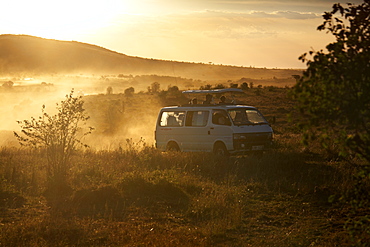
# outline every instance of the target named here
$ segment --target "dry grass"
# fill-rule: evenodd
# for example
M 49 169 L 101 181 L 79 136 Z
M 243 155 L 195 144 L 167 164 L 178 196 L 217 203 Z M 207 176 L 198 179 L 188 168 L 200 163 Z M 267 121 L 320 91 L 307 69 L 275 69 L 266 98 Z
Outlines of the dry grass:
M 2 148 L 0 152 L 0 246 L 339 246 L 350 246 L 349 237 L 343 228 L 347 209 L 328 201 L 329 196 L 347 190 L 351 185 L 350 176 L 354 171 L 342 161 L 330 160 L 316 145 L 307 150 L 300 142 L 300 135 L 293 123 L 288 123 L 286 114 L 291 111 L 291 103 L 285 98 L 286 90 L 280 89 L 274 92 L 265 90 L 257 97 L 246 98 L 254 105 L 259 102 L 267 116 L 276 116 L 277 121 L 274 127 L 276 134 L 275 148 L 261 157 L 251 155 L 226 158 L 219 158 L 207 153 L 163 153 L 142 142 L 132 141 L 120 148 L 98 151 L 81 151 L 74 156 L 67 187 L 60 187 L 57 194 L 50 195 L 46 186 L 45 160 L 42 152 L 19 149 Z M 278 108 L 270 106 L 278 104 Z
M 87 152 L 76 156 L 71 172 L 69 192 L 64 196 L 59 197 L 57 203 L 45 195 L 45 179 L 40 171 L 37 181 L 32 181 L 29 165 L 36 165 L 44 159 L 36 154 L 32 163 L 23 162 L 28 153 L 24 155 L 22 150 L 2 150 L 2 164 L 1 169 L 2 179 L 1 204 L 2 208 L 0 238 L 3 246 L 123 246 L 210 246 L 214 245 L 235 246 L 292 246 L 303 245 L 331 246 L 348 241 L 342 227 L 344 222 L 341 209 L 327 202 L 329 197 L 345 186 L 348 172 L 336 162 L 322 163 L 317 157 L 289 150 L 283 147 L 261 157 L 245 156 L 219 160 L 209 154 L 199 153 L 161 153 L 152 148 L 146 148 L 135 153 L 122 151 L 110 152 Z

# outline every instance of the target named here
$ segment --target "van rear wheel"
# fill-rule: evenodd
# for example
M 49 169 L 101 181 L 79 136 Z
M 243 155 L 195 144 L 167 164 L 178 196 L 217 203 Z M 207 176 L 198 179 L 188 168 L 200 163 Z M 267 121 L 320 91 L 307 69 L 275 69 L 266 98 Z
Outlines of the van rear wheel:
M 167 146 L 166 151 L 173 151 L 177 152 L 180 151 L 179 146 L 176 144 L 178 143 L 172 142 L 168 143 Z
M 229 156 L 229 154 L 224 144 L 222 143 L 216 143 L 214 147 L 213 152 L 215 155 L 224 156 Z

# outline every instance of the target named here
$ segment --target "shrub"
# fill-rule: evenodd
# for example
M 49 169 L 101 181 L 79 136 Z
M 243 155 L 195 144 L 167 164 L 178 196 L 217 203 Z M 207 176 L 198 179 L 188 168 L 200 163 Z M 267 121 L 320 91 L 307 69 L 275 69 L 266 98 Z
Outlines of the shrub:
M 73 97 L 73 89 L 70 94 L 66 95 L 66 99 L 59 104 L 57 104 L 57 114 L 51 115 L 45 112 L 45 104 L 42 108 L 42 116 L 36 119 L 32 116 L 31 120 L 17 121 L 22 130 L 20 134 L 13 132 L 21 145 L 45 149 L 48 163 L 47 164 L 47 169 L 48 179 L 52 181 L 65 181 L 69 168 L 71 156 L 78 145 L 86 146 L 81 141 L 82 137 L 91 133 L 92 128 L 85 132 L 81 131 L 80 124 L 86 122 L 89 118 L 85 114 L 81 97 Z

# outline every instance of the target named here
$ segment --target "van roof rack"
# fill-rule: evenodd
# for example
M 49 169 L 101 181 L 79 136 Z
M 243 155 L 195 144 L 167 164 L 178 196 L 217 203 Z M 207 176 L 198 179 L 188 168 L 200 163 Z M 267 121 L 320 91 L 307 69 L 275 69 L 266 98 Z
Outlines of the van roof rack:
M 224 102 L 220 104 L 215 104 L 212 98 L 211 102 L 209 102 L 206 104 L 203 103 L 203 106 L 208 105 L 233 105 L 236 103 L 234 97 L 233 93 L 243 93 L 245 92 L 241 89 L 235 88 L 223 88 L 225 89 L 221 89 L 201 90 L 188 90 L 181 92 L 188 95 L 201 94 L 208 94 L 206 95 L 216 94 L 231 93 L 232 101 L 233 102 L 229 103 Z M 194 100 L 192 100 L 185 106 L 198 106 L 201 105 L 193 102 L 192 101 Z
M 193 104 L 190 103 L 181 105 L 179 106 L 183 107 L 206 107 L 223 106 L 230 106 L 241 105 L 245 105 L 243 104 L 228 103 L 220 104 L 216 103 L 206 104 Z
M 243 93 L 243 91 L 242 89 L 234 88 L 227 88 L 223 89 L 219 89 L 203 90 L 187 90 L 182 92 L 182 93 L 187 94 L 209 94 L 216 93 L 214 94 L 221 93 L 225 93 L 230 92 L 235 93 L 240 92 L 238 93 Z

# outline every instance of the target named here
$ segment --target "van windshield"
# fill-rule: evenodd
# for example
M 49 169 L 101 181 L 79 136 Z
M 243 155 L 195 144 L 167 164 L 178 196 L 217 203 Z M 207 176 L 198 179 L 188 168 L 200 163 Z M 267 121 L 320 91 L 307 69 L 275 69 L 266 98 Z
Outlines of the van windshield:
M 256 111 L 258 110 L 250 109 L 243 108 L 241 109 L 232 109 L 228 110 L 228 112 L 233 121 L 234 125 L 253 125 L 264 124 L 268 124 L 267 122 L 260 112 Z

